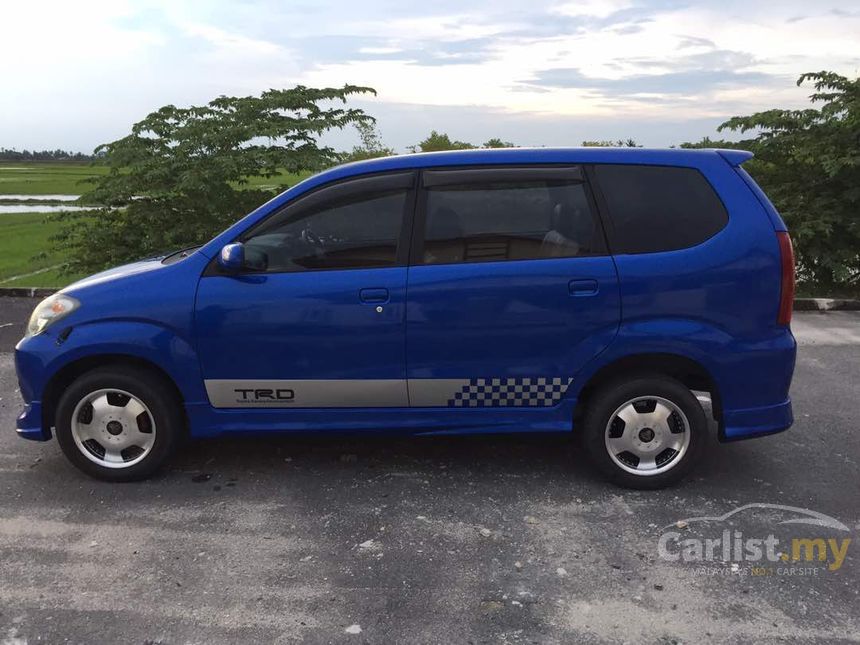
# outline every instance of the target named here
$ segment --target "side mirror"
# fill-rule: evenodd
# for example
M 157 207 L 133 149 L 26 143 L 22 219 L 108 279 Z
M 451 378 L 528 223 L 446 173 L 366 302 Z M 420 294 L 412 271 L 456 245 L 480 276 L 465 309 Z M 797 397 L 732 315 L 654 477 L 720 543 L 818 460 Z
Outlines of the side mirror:
M 242 270 L 245 266 L 245 246 L 241 243 L 233 243 L 225 245 L 222 249 L 218 257 L 218 264 L 224 269 L 232 272 Z

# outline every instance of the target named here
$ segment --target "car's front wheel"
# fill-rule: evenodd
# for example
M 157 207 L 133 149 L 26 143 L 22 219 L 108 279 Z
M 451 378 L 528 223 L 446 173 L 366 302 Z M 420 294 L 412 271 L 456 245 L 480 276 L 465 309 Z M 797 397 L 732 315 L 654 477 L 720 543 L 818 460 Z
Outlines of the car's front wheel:
M 170 455 L 182 430 L 183 420 L 181 405 L 172 389 L 162 379 L 148 371 L 130 367 L 117 366 L 96 369 L 80 376 L 68 387 L 59 400 L 56 412 L 55 427 L 58 441 L 67 458 L 82 471 L 97 478 L 112 481 L 130 481 L 145 478 L 155 471 Z
M 669 377 L 656 375 L 635 377 L 628 380 L 613 382 L 596 392 L 588 407 L 584 422 L 584 436 L 585 446 L 594 464 L 615 482 L 631 488 L 652 489 L 673 484 L 687 474 L 702 452 L 707 434 L 707 421 L 703 408 L 695 396 L 685 385 Z

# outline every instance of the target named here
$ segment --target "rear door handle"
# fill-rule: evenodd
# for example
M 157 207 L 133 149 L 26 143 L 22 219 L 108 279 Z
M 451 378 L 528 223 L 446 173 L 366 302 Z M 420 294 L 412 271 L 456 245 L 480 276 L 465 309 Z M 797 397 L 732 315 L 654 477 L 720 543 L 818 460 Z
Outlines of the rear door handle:
M 576 297 L 585 296 L 592 296 L 598 293 L 599 289 L 597 280 L 591 279 L 575 279 L 570 281 L 568 285 L 569 289 L 569 295 Z
M 361 302 L 365 304 L 376 304 L 387 303 L 389 300 L 389 293 L 387 288 L 365 288 L 360 290 L 359 295 Z

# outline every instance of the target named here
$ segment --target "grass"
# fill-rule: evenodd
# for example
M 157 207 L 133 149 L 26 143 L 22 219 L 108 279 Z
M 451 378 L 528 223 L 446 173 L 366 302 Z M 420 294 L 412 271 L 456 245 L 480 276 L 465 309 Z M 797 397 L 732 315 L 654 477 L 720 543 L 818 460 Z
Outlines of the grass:
M 63 194 L 80 194 L 92 188 L 84 180 L 106 174 L 107 168 L 100 166 L 93 166 L 86 162 L 0 162 L 0 196 L 12 194 L 30 195 Z
M 84 274 L 79 274 L 71 275 L 62 273 L 60 269 L 52 269 L 44 272 L 14 280 L 4 281 L 0 281 L 0 288 L 22 287 L 53 288 L 58 289 L 63 287 L 84 277 Z
M 51 268 L 63 264 L 65 260 L 60 254 L 51 249 L 50 236 L 59 231 L 60 222 L 47 222 L 44 216 L 37 213 L 0 214 L 0 287 L 61 287 L 83 276 L 61 276 L 59 268 Z M 28 276 L 23 275 L 39 271 L 43 269 L 49 270 Z M 10 279 L 15 276 L 23 276 L 17 279 Z

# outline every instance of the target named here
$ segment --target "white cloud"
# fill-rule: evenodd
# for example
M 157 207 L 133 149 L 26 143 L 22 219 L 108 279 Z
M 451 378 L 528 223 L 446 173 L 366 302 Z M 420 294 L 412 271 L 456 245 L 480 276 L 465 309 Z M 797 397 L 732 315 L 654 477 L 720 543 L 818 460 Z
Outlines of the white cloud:
M 574 16 L 585 16 L 601 18 L 605 18 L 619 11 L 631 8 L 635 4 L 628 0 L 575 0 L 577 1 L 563 3 L 553 8 L 553 11 L 563 15 Z
M 340 86 L 347 82 L 377 88 L 379 97 L 370 103 L 381 113 L 419 116 L 421 106 L 444 121 L 434 127 L 454 130 L 457 111 L 487 114 L 487 122 L 523 130 L 497 133 L 507 139 L 542 144 L 528 133 L 547 133 L 542 123 L 573 119 L 601 122 L 702 123 L 770 107 L 804 105 L 810 89 L 792 84 L 801 72 L 828 69 L 854 76 L 860 66 L 857 44 L 860 20 L 853 1 L 755 3 L 739 0 L 712 0 L 682 6 L 669 0 L 591 0 L 572 2 L 498 0 L 492 4 L 450 0 L 415 6 L 395 0 L 281 2 L 277 0 L 190 2 L 174 0 L 95 0 L 85 3 L 41 1 L 5 4 L 0 25 L 0 146 L 87 148 L 125 133 L 130 124 L 162 104 L 202 103 L 220 94 L 247 94 L 298 83 Z M 400 147 L 421 137 L 419 131 L 390 142 Z M 697 138 L 712 131 L 679 133 L 679 139 Z
M 190 22 L 182 22 L 177 25 L 189 36 L 202 38 L 215 47 L 218 55 L 226 57 L 238 55 L 243 56 L 267 56 L 284 53 L 286 49 L 280 45 L 265 40 L 246 37 L 240 34 L 231 32 L 221 28 L 206 24 Z

